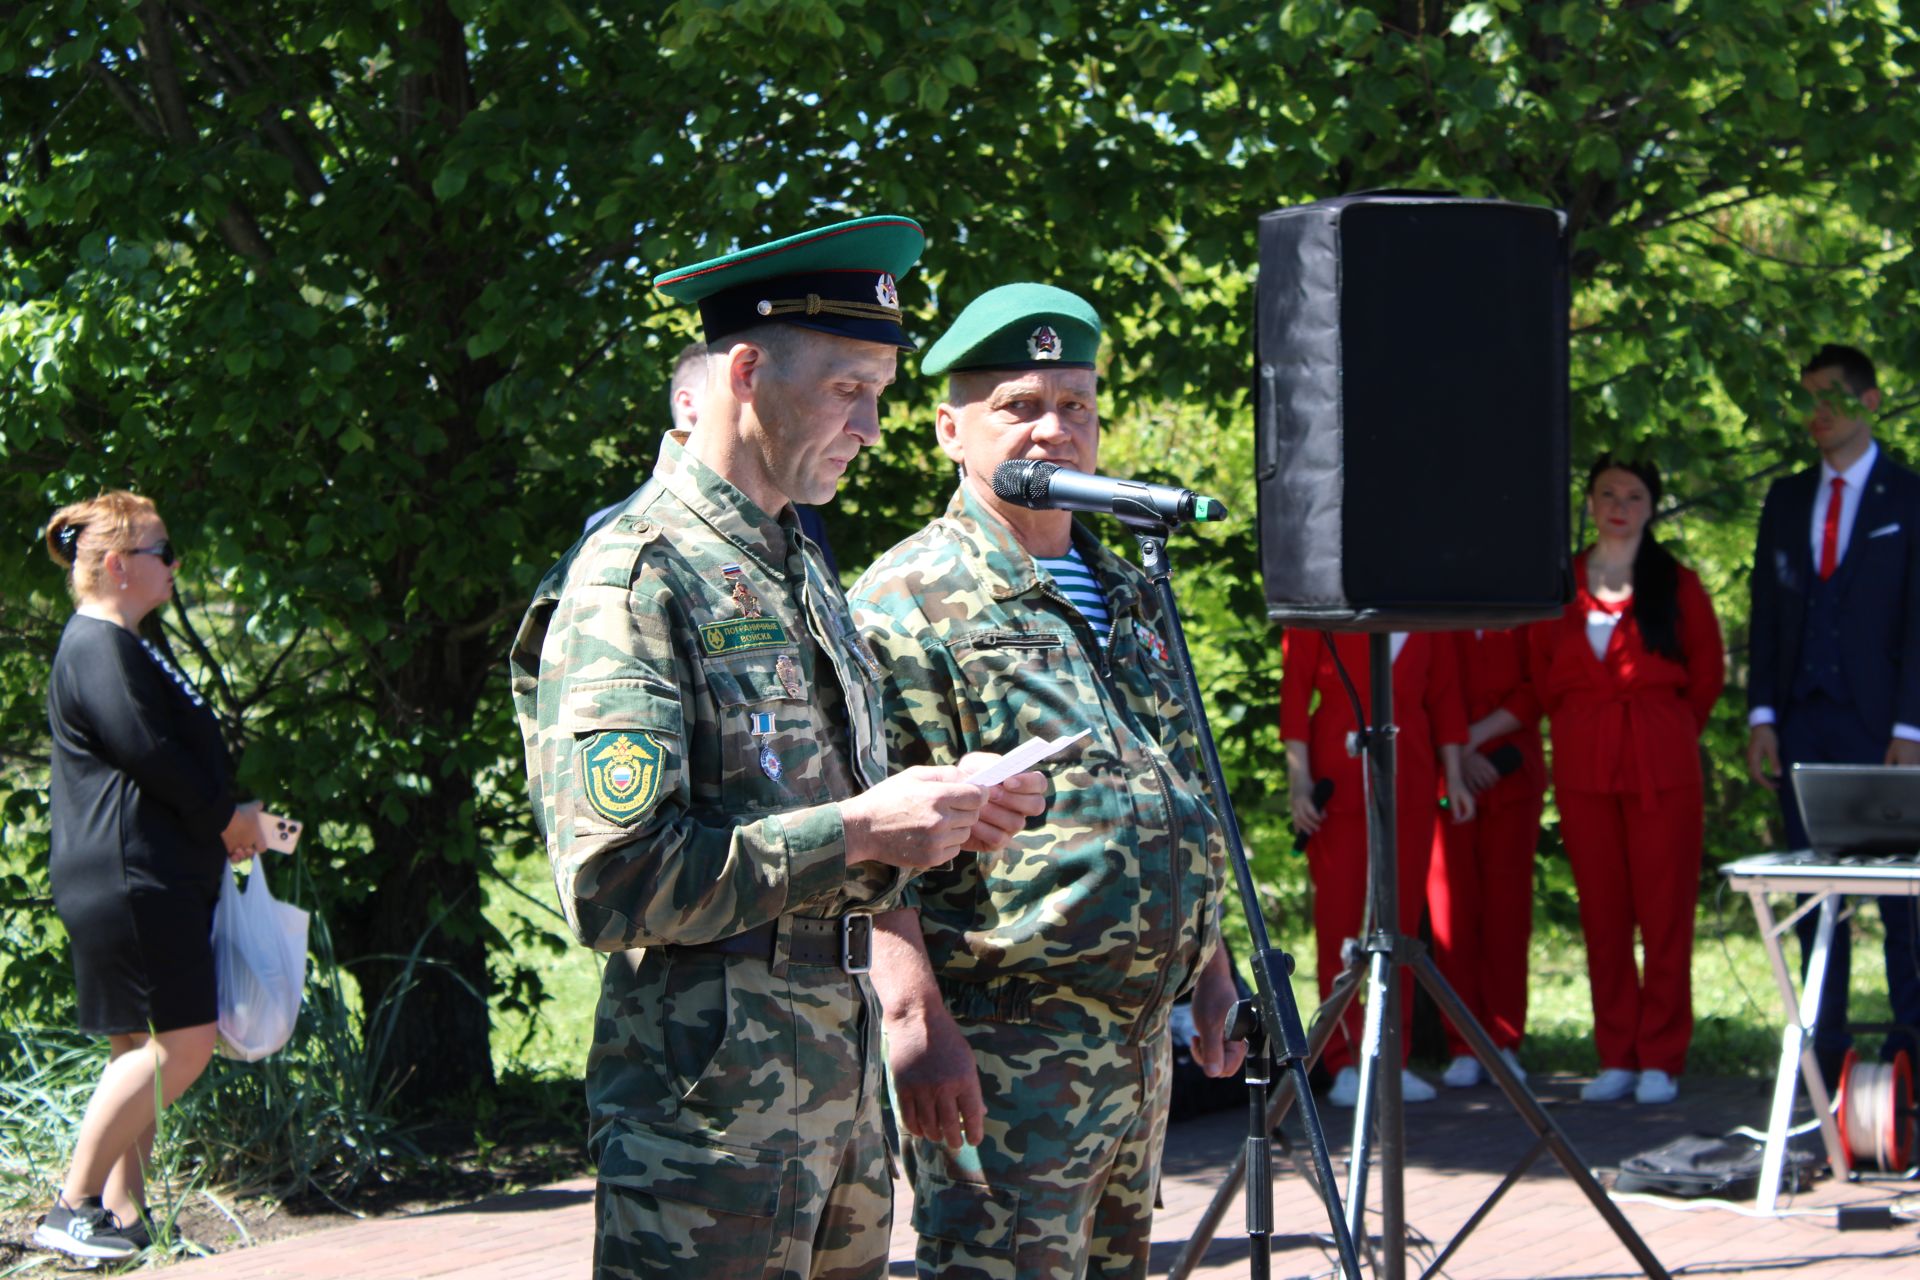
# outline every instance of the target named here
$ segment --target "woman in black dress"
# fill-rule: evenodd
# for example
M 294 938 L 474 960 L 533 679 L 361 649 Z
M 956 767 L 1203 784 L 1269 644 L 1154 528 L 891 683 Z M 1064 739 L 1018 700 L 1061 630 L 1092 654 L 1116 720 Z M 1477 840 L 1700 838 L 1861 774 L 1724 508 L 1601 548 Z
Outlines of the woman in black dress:
M 184 677 L 137 631 L 143 618 L 170 598 L 177 559 L 151 500 L 117 490 L 58 511 L 47 529 L 50 554 L 67 571 L 75 608 L 53 662 L 47 703 L 52 737 L 50 877 L 56 908 L 71 938 L 81 1030 L 108 1037 L 111 1055 L 85 1113 L 66 1180 L 34 1242 L 90 1259 L 127 1257 L 145 1245 L 143 1169 L 154 1141 L 157 1093 L 169 1105 L 202 1073 L 215 1046 L 217 1010 L 210 924 L 225 861 L 250 858 L 259 843 L 258 804 L 235 805 L 229 763 L 214 716 Z

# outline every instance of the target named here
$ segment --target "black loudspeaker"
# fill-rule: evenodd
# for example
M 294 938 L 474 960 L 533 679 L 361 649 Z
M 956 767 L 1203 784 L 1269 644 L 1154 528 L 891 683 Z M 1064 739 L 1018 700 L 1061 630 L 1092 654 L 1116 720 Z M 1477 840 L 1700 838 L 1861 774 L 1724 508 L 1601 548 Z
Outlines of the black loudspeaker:
M 1556 615 L 1570 597 L 1567 236 L 1562 212 L 1541 206 L 1390 191 L 1355 195 L 1267 213 L 1260 218 L 1255 332 L 1258 499 L 1262 565 L 1270 618 L 1317 628 L 1374 631 L 1504 627 Z

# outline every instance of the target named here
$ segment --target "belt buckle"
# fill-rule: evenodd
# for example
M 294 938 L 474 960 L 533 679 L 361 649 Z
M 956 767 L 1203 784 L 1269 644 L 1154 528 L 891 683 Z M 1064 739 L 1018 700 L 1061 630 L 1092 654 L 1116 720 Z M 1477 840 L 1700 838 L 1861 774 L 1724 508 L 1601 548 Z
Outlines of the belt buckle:
M 841 969 L 851 975 L 870 973 L 872 956 L 872 913 L 854 910 L 841 916 Z

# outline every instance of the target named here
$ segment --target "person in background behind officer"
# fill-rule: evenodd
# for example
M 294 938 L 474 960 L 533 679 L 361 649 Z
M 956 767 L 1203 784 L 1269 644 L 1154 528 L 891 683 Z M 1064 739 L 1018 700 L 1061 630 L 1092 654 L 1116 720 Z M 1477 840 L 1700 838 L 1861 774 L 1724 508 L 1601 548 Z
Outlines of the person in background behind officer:
M 1541 711 L 1529 680 L 1524 630 L 1460 630 L 1435 637 L 1453 646 L 1469 730 L 1460 772 L 1476 803 L 1472 820 L 1455 822 L 1446 814 L 1435 822 L 1433 854 L 1426 885 L 1436 964 L 1518 1077 L 1526 1079 L 1516 1054 L 1525 1032 L 1535 857 L 1547 778 L 1539 726 Z M 1452 1059 L 1441 1079 L 1448 1087 L 1469 1088 L 1482 1081 L 1482 1066 L 1451 1022 L 1445 1026 Z
M 548 573 L 526 615 L 511 657 L 515 710 L 525 742 L 531 800 L 571 931 L 607 957 L 587 1070 L 591 1149 L 597 1161 L 595 1276 L 878 1278 L 887 1268 L 892 1196 L 880 1119 L 879 1025 L 868 978 L 872 916 L 896 902 L 903 869 L 940 865 L 965 847 L 995 849 L 1039 807 L 1037 774 L 985 791 L 948 766 L 888 774 L 874 659 L 859 641 L 840 590 L 796 525 L 793 501 L 830 501 L 853 456 L 879 438 L 878 400 L 904 347 L 896 281 L 917 259 L 923 236 L 912 220 L 882 216 L 833 225 L 660 275 L 662 292 L 700 305 L 712 359 L 696 425 L 666 441 L 653 480 Z
M 108 1040 L 108 1058 L 76 1134 L 72 1159 L 53 1206 L 31 1236 L 32 1243 L 81 1259 L 88 1265 L 131 1257 L 152 1244 L 144 1193 L 159 1111 L 172 1105 L 206 1068 L 217 1041 L 218 990 L 211 929 L 225 862 L 249 859 L 260 845 L 259 801 L 235 803 L 231 764 L 214 710 L 142 627 L 172 596 L 180 558 L 152 499 L 117 489 L 58 510 L 47 525 L 48 552 L 64 570 L 76 609 L 63 630 L 50 672 L 47 706 L 51 745 L 48 873 L 55 907 L 70 940 L 79 1028 Z
M 1353 701 L 1338 673 L 1343 665 L 1358 697 L 1362 716 L 1371 719 L 1373 698 L 1368 636 L 1356 633 L 1334 635 L 1292 626 L 1284 632 L 1279 719 L 1289 772 L 1290 804 L 1296 829 L 1308 837 L 1306 851 L 1312 884 L 1318 985 L 1323 1002 L 1342 971 L 1344 942 L 1365 937 L 1369 849 L 1362 758 L 1348 753 L 1348 737 L 1357 730 Z M 1436 821 L 1469 822 L 1475 815 L 1474 797 L 1464 782 L 1461 760 L 1468 732 L 1454 651 L 1444 634 L 1395 632 L 1390 637 L 1393 714 L 1398 727 L 1395 784 L 1399 933 L 1417 936 Z M 1360 1073 L 1353 1060 L 1362 1029 L 1361 1004 L 1350 1002 L 1328 1043 L 1320 1064 L 1334 1075 L 1326 1096 L 1330 1106 L 1351 1107 L 1359 1100 Z M 1412 999 L 1401 999 L 1402 1100 L 1411 1104 L 1434 1099 L 1437 1091 L 1405 1064 L 1411 1049 Z
M 949 375 L 948 399 L 936 409 L 936 441 L 963 477 L 943 516 L 880 557 L 851 591 L 857 620 L 883 661 L 888 734 L 896 766 L 953 764 L 974 749 L 1007 752 L 1032 737 L 1092 733 L 1051 764 L 1045 812 L 1000 853 L 985 850 L 919 874 L 902 906 L 877 919 L 875 979 L 884 1005 L 893 1088 L 914 1192 L 919 1274 L 955 1277 L 1144 1277 L 1170 1092 L 1169 1010 L 1184 989 L 1194 986 L 1195 1057 L 1211 1075 L 1236 1071 L 1245 1045 L 1223 1045 L 1223 1022 L 1237 995 L 1217 933 L 1225 846 L 1205 795 L 1193 718 L 1181 697 L 1159 607 L 1142 572 L 1111 554 L 1066 511 L 1031 511 L 995 496 L 990 477 L 1008 459 L 1041 459 L 1092 472 L 1100 448 L 1095 369 L 1100 319 L 1079 296 L 1041 284 L 1011 284 L 977 297 L 928 353 L 922 372 Z
M 696 340 L 685 345 L 676 357 L 669 385 L 669 405 L 672 424 L 670 431 L 690 432 L 697 421 L 700 403 L 705 394 L 707 380 L 708 342 Z M 596 510 L 585 521 L 584 532 L 589 534 L 636 495 L 630 494 L 628 498 Z
M 669 402 L 674 430 L 691 431 L 697 421 L 701 402 L 705 395 L 707 382 L 708 344 L 704 341 L 693 341 L 684 346 L 676 358 L 669 388 Z M 815 544 L 832 576 L 838 577 L 837 566 L 820 512 L 812 505 L 794 503 L 801 531 Z M 622 500 L 594 512 L 585 522 L 584 532 L 590 533 L 626 503 Z
M 1809 398 L 1808 430 L 1821 456 L 1820 464 L 1774 482 L 1763 504 L 1751 583 L 1751 658 L 1749 666 L 1749 772 L 1757 783 L 1778 795 L 1790 850 L 1805 849 L 1809 843 L 1793 787 L 1785 772 L 1796 762 L 1920 765 L 1920 477 L 1881 452 L 1873 437 L 1873 416 L 1882 403 L 1874 365 L 1862 351 L 1830 344 L 1821 348 L 1802 370 L 1802 385 Z M 1920 1027 L 1920 913 L 1912 897 L 1877 897 L 1893 1021 Z M 1813 1037 L 1816 1057 L 1829 1086 L 1836 1085 L 1852 1037 L 1848 1029 L 1851 929 L 1835 929 Z M 1804 960 L 1811 953 L 1818 912 L 1808 912 L 1798 924 Z M 1914 1046 L 1890 1035 L 1881 1044 L 1884 1058 Z
M 1699 740 L 1725 682 L 1725 651 L 1710 599 L 1696 574 L 1678 562 L 1651 529 L 1662 492 L 1661 476 L 1653 463 L 1600 456 L 1588 474 L 1588 501 L 1597 536 L 1574 560 L 1575 596 L 1560 618 L 1533 624 L 1527 630 L 1532 683 L 1550 724 L 1553 785 L 1586 944 L 1600 1073 L 1581 1090 L 1583 1101 L 1664 1104 L 1675 1100 L 1693 1029 L 1691 962 L 1704 835 L 1703 784 Z

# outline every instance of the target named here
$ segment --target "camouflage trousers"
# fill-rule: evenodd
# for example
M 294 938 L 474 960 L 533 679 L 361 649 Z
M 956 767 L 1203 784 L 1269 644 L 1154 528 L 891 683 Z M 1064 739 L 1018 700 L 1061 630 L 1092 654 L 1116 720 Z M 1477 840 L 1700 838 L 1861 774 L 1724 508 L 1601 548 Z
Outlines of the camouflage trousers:
M 753 958 L 657 949 L 612 956 L 608 964 L 629 967 L 605 983 L 588 1070 L 597 1168 L 595 1280 L 690 1276 L 705 1280 L 876 1280 L 888 1270 L 892 1191 L 880 1114 L 881 1080 L 877 1013 L 868 982 L 826 967 L 774 966 Z
M 927 1280 L 1068 1280 L 1145 1277 L 1170 1095 L 1171 1045 L 1164 1025 L 1141 1045 L 1018 1024 L 961 1020 L 980 1070 L 986 1110 L 985 1134 L 959 1151 L 917 1138 L 905 1138 L 907 1171 L 914 1189 L 917 1275 Z

